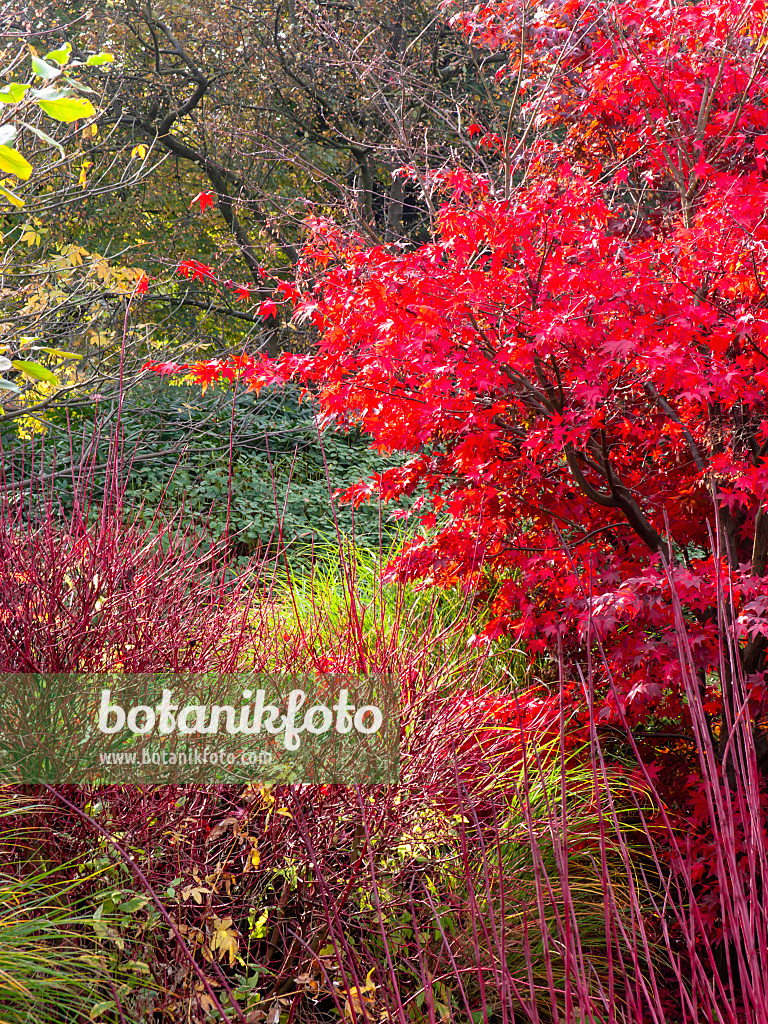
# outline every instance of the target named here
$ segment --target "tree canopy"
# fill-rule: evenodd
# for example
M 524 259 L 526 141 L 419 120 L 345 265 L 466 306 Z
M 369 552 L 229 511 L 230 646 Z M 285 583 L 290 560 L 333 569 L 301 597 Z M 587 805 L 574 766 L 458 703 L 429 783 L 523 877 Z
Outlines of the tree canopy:
M 749 685 L 756 724 L 765 712 L 768 521 L 765 506 L 768 477 L 766 227 L 768 123 L 764 2 L 590 4 L 555 0 L 533 9 L 516 2 L 443 9 L 447 24 L 462 30 L 470 44 L 502 57 L 496 74 L 512 85 L 504 132 L 478 120 L 463 128 L 479 152 L 496 155 L 489 167 L 458 157 L 448 166 L 408 165 L 404 173 L 427 184 L 435 211 L 430 239 L 407 246 L 373 244 L 350 223 L 317 217 L 298 268 L 294 298 L 297 321 L 312 323 L 320 338 L 315 352 L 197 366 L 198 377 L 240 374 L 255 387 L 297 377 L 317 396 L 327 420 L 361 423 L 380 450 L 410 452 L 409 462 L 353 489 L 355 500 L 408 493 L 422 482 L 431 494 L 422 506 L 425 537 L 415 542 L 392 569 L 402 575 L 479 589 L 494 605 L 490 633 L 514 633 L 532 649 L 587 651 L 599 640 L 606 657 L 601 722 L 685 719 L 676 621 L 692 625 L 690 656 L 713 713 L 729 707 L 733 686 Z M 717 637 L 725 626 L 736 661 L 721 660 Z M 732 617 L 723 624 L 715 614 L 718 593 L 726 594 Z

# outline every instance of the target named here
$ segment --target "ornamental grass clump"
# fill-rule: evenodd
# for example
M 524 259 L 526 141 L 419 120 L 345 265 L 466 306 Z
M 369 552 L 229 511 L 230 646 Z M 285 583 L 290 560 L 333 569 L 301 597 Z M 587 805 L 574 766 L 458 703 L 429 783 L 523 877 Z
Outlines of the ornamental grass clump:
M 31 794 L 10 786 L 0 791 L 4 814 L 0 828 L 0 1021 L 142 1024 L 149 1019 L 315 1022 L 342 1019 L 358 1024 L 517 1024 L 521 1021 L 611 1024 L 763 1024 L 768 1017 L 768 926 L 762 893 L 767 870 L 765 791 L 752 705 L 729 644 L 732 609 L 720 594 L 720 676 L 731 686 L 722 719 L 714 719 L 690 649 L 697 634 L 674 594 L 677 685 L 684 696 L 688 727 L 671 749 L 652 748 L 652 729 L 598 716 L 613 683 L 608 664 L 561 656 L 553 683 L 519 671 L 519 651 L 472 640 L 472 609 L 458 598 L 402 594 L 354 568 L 342 544 L 333 584 L 277 578 L 276 570 L 235 577 L 183 528 L 183 521 L 141 527 L 115 490 L 90 503 L 84 498 L 66 513 L 45 490 L 14 504 L 9 487 L 0 514 L 0 594 L 8 628 L 0 641 L 4 671 L 265 669 L 289 672 L 390 672 L 400 684 L 400 773 L 398 786 L 248 785 L 41 787 Z M 61 991 L 55 1012 L 44 1009 L 48 991 Z M 601 654 L 600 637 L 586 637 L 585 649 Z M 82 988 L 84 963 L 92 990 Z

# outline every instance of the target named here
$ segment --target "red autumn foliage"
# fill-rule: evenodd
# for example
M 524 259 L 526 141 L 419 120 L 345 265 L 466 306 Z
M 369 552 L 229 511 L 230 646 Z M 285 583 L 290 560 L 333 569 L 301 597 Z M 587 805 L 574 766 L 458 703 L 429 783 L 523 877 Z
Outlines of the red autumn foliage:
M 421 507 L 428 536 L 415 542 L 394 570 L 442 584 L 477 586 L 493 603 L 490 633 L 515 633 L 533 652 L 562 646 L 574 656 L 601 641 L 613 681 L 596 713 L 604 724 L 645 722 L 650 713 L 688 722 L 681 690 L 672 588 L 677 591 L 710 714 L 717 717 L 731 680 L 719 678 L 718 627 L 724 627 L 737 651 L 736 672 L 748 681 L 754 722 L 764 713 L 768 601 L 766 578 L 768 470 L 768 285 L 768 180 L 764 155 L 768 125 L 763 1 L 683 6 L 642 0 L 609 8 L 554 0 L 526 14 L 517 0 L 458 13 L 452 19 L 476 44 L 509 53 L 498 74 L 519 84 L 521 127 L 516 137 L 471 124 L 467 136 L 499 164 L 496 178 L 459 166 L 429 176 L 428 184 L 441 199 L 430 241 L 411 249 L 371 245 L 326 221 L 313 232 L 297 282 L 313 281 L 295 299 L 298 316 L 312 322 L 321 340 L 313 357 L 284 355 L 267 369 L 262 360 L 243 370 L 254 387 L 295 376 L 311 386 L 326 421 L 361 422 L 379 449 L 411 452 L 410 461 L 352 491 L 356 502 L 378 492 L 388 499 L 426 486 Z M 715 613 L 718 591 L 732 608 L 724 624 Z
M 216 284 L 216 279 L 214 274 L 212 268 L 193 259 L 189 259 L 181 262 L 177 268 L 179 275 L 192 280 L 198 279 L 202 282 L 208 279 Z
M 204 191 L 197 194 L 191 201 L 189 205 L 191 208 L 195 202 L 199 203 L 200 212 L 204 213 L 207 208 L 213 206 L 215 201 L 215 196 L 213 192 L 208 191 Z
M 257 314 L 266 318 L 275 316 L 277 312 L 277 307 L 274 301 L 270 299 L 268 299 L 261 302 L 257 310 Z

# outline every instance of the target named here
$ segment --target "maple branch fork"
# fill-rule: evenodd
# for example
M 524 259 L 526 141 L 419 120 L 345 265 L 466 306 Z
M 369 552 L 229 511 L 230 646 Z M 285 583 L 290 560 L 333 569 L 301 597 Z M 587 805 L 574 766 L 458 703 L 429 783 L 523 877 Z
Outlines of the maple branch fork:
M 648 520 L 637 501 L 618 477 L 605 457 L 605 471 L 576 450 L 572 444 L 568 443 L 564 450 L 567 463 L 573 478 L 586 497 L 603 507 L 620 509 L 634 531 L 652 552 L 663 552 L 671 561 L 671 544 L 665 541 Z M 580 464 L 580 460 L 605 476 L 610 488 L 610 494 L 600 491 L 587 481 Z
M 706 472 L 707 467 L 704 459 L 690 431 L 685 425 L 679 415 L 668 400 L 658 393 L 653 383 L 649 382 L 643 388 L 649 396 L 667 415 L 672 421 L 679 425 L 688 445 L 695 464 L 702 473 Z

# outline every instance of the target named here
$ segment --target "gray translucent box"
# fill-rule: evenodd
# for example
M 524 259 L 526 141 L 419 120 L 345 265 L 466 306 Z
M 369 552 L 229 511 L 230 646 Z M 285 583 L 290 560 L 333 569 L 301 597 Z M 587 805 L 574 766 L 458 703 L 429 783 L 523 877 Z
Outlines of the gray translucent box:
M 0 783 L 97 784 L 245 783 L 252 782 L 331 784 L 397 783 L 399 774 L 400 711 L 397 684 L 389 675 L 257 675 L 85 673 L 48 675 L 0 674 Z

